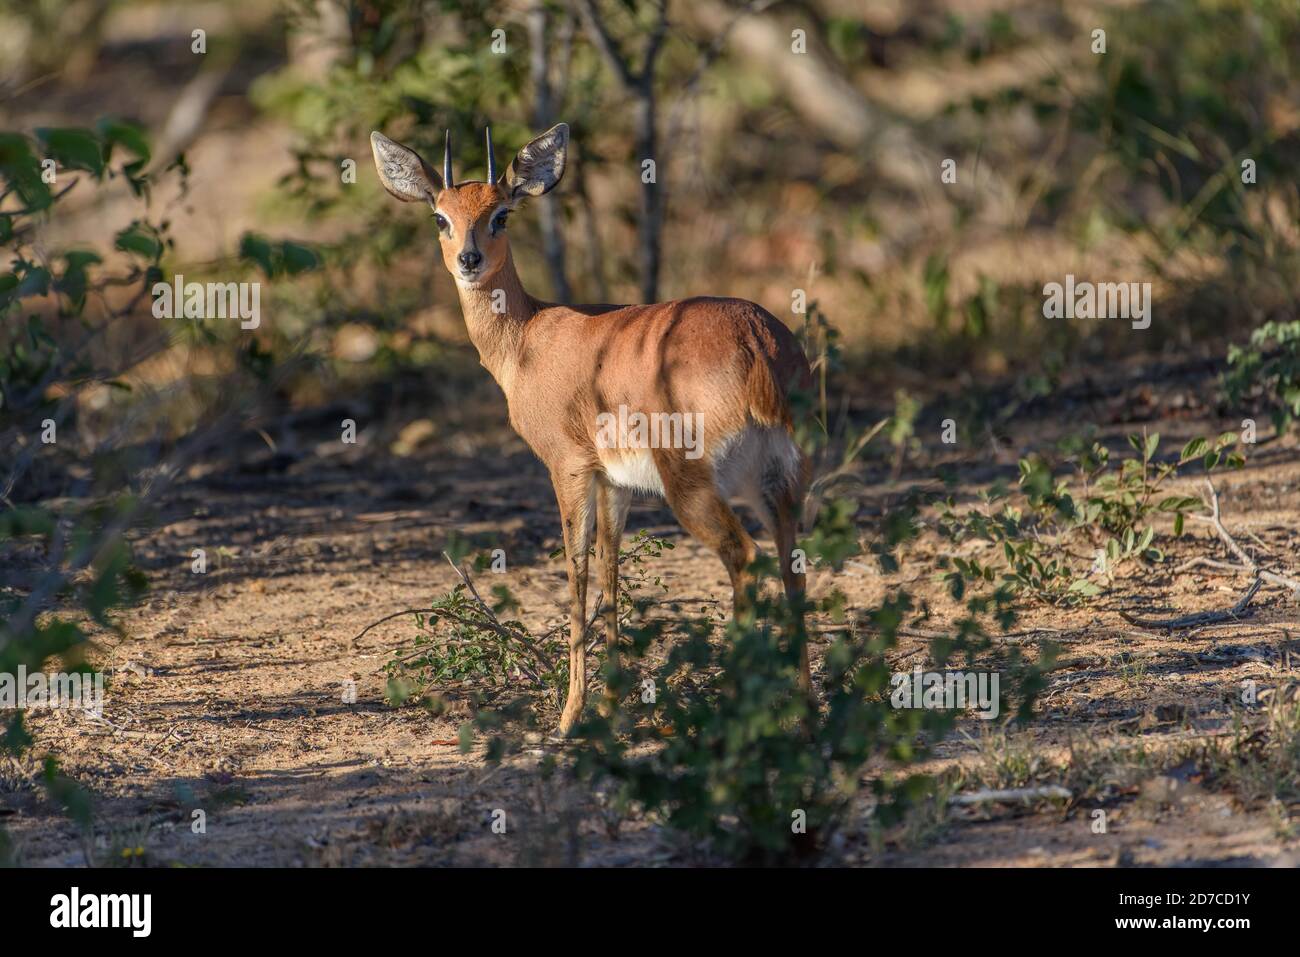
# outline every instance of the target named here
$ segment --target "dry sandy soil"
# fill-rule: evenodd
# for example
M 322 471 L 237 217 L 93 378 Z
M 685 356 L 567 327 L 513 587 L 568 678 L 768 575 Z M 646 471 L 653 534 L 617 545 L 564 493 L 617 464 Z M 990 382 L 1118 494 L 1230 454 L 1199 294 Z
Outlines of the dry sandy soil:
M 436 436 L 405 458 L 387 451 L 405 417 L 362 431 L 360 445 L 345 446 L 301 425 L 293 453 L 250 444 L 229 462 L 204 465 L 172 491 L 136 551 L 153 584 L 146 602 L 122 614 L 125 637 L 101 636 L 94 662 L 111 677 L 102 721 L 78 712 L 33 712 L 34 757 L 0 767 L 0 812 L 26 864 L 138 863 L 153 865 L 342 865 L 683 864 L 694 858 L 653 822 L 633 818 L 612 838 L 590 792 L 539 775 L 539 750 L 488 766 L 480 746 L 465 754 L 452 744 L 465 715 L 386 705 L 382 667 L 415 633 L 410 616 L 389 621 L 354 641 L 365 625 L 392 611 L 423 606 L 455 582 L 439 552 L 450 530 L 492 541 L 509 556 L 505 581 L 520 599 L 530 628 L 545 629 L 562 619 L 563 569 L 550 555 L 559 529 L 544 470 L 504 427 L 504 408 L 496 394 L 483 393 L 477 437 Z M 1117 613 L 1126 608 L 1154 615 L 1231 606 L 1246 583 L 1239 578 L 1158 571 L 1128 579 L 1083 611 L 1032 606 L 1016 628 L 1058 628 L 1064 664 L 1053 672 L 1029 731 L 1003 739 L 973 719 L 939 747 L 929 768 L 972 768 L 971 787 L 1019 761 L 1061 762 L 1069 753 L 1138 744 L 1152 754 L 1232 732 L 1232 702 L 1248 677 L 1264 688 L 1288 684 L 1296 651 L 1296 607 L 1277 588 L 1260 591 L 1250 618 L 1171 634 L 1135 628 Z M 830 859 L 841 864 L 1075 866 L 1297 863 L 1297 842 L 1286 823 L 1288 808 L 1204 777 L 1193 763 L 1168 767 L 1153 759 L 1138 766 L 1105 764 L 1069 804 L 952 809 L 874 838 L 861 817 L 847 826 Z M 1078 421 L 1101 421 L 1112 437 L 1146 425 L 1175 442 L 1222 427 L 1197 397 L 1212 394 L 1204 365 L 1117 369 L 1108 383 L 1077 381 L 997 447 L 965 451 L 966 492 L 999 473 L 1013 475 L 1015 456 Z M 1279 441 L 1254 449 L 1246 469 L 1220 481 L 1226 519 L 1238 536 L 1256 535 L 1278 566 L 1299 569 L 1300 458 L 1293 443 Z M 670 537 L 678 546 L 652 562 L 675 602 L 712 609 L 726 596 L 723 568 L 652 503 L 641 502 L 628 524 Z M 925 571 L 938 543 L 924 540 L 913 547 L 901 577 L 884 577 L 863 564 L 811 576 L 815 594 L 839 586 L 860 608 L 902 582 L 932 604 L 939 622 L 958 613 Z M 96 798 L 96 839 L 85 843 L 38 785 L 37 756 L 53 751 Z M 1224 557 L 1220 546 L 1198 525 L 1174 548 L 1168 567 L 1199 554 Z M 867 473 L 866 503 L 877 506 L 904 487 L 879 466 Z M 926 640 L 907 636 L 897 652 L 905 667 L 924 660 Z M 208 550 L 208 574 L 190 574 L 192 548 Z M 490 829 L 496 809 L 506 811 L 506 834 Z M 206 834 L 191 831 L 194 809 L 206 814 Z M 1094 833 L 1094 810 L 1106 811 L 1106 833 Z M 356 703 L 342 700 L 346 681 L 356 681 Z

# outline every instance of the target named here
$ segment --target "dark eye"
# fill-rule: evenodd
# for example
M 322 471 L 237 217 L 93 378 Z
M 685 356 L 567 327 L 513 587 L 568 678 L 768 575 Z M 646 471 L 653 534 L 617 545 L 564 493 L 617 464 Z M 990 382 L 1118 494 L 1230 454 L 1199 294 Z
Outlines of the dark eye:
M 508 215 L 508 211 L 502 211 L 496 215 L 492 221 L 491 227 L 493 232 L 499 232 L 505 228 Z
M 446 232 L 449 228 L 449 222 L 440 214 L 434 213 L 434 220 L 439 231 Z

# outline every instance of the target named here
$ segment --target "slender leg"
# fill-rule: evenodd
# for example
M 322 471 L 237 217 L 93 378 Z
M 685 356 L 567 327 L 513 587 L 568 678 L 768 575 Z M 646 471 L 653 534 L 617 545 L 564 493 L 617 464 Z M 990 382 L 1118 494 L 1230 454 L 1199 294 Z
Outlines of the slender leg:
M 790 476 L 784 463 L 779 460 L 770 463 L 759 481 L 747 490 L 749 503 L 773 538 L 785 593 L 792 609 L 797 609 L 806 587 L 806 574 L 795 571 L 794 558 L 800 514 L 808 472 L 807 460 L 801 457 L 796 475 Z M 800 642 L 800 685 L 815 710 L 817 704 L 812 685 L 807 639 L 800 610 L 790 640 Z
M 593 520 L 595 516 L 593 478 L 589 475 L 552 475 L 562 523 L 570 591 L 569 680 L 568 694 L 558 729 L 561 735 L 568 735 L 576 724 L 584 708 L 586 691 L 585 650 L 586 599 L 588 578 L 588 551 L 590 546 Z
M 611 667 L 617 666 L 618 657 L 618 588 L 619 550 L 631 500 L 630 491 L 599 481 L 596 490 L 596 542 L 597 564 L 600 586 L 603 597 L 600 613 L 604 621 L 607 655 Z M 605 705 L 608 713 L 612 713 L 615 702 L 612 695 L 607 694 Z
M 793 553 L 797 538 L 797 523 L 801 497 L 788 492 L 776 498 L 773 504 L 773 533 L 786 595 L 792 606 L 803 596 L 806 586 L 806 574 L 794 570 Z M 812 687 L 808 649 L 806 635 L 801 646 L 800 681 L 803 690 L 810 694 Z
M 746 590 L 752 579 L 748 567 L 756 557 L 756 546 L 730 507 L 717 491 L 707 465 L 686 468 L 678 464 L 674 472 L 661 466 L 660 471 L 669 505 L 685 529 L 718 554 L 727 570 L 733 587 L 733 613 L 738 613 L 744 608 Z

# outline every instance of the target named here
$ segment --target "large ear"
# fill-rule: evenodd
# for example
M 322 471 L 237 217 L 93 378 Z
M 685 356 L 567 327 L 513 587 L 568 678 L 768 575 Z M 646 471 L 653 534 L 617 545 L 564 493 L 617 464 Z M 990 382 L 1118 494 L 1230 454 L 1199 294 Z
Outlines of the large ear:
M 433 201 L 443 187 L 441 177 L 413 150 L 387 138 L 378 132 L 372 132 L 370 139 L 375 163 L 381 182 L 387 191 L 395 197 L 406 202 L 419 201 Z
M 568 124 L 559 123 L 524 146 L 510 164 L 504 177 L 506 186 L 513 198 L 523 195 L 539 196 L 549 191 L 559 183 L 564 171 L 569 134 Z

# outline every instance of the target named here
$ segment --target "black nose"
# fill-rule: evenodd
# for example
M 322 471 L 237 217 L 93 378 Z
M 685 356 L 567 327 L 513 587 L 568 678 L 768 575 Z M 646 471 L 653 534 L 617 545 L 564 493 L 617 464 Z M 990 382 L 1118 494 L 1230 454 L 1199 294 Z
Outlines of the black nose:
M 461 268 L 468 271 L 473 270 L 479 266 L 483 258 L 481 253 L 476 250 L 469 250 L 461 253 L 457 257 Z

